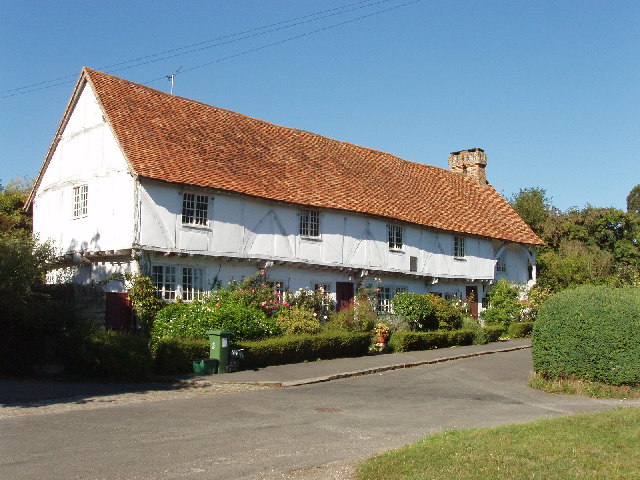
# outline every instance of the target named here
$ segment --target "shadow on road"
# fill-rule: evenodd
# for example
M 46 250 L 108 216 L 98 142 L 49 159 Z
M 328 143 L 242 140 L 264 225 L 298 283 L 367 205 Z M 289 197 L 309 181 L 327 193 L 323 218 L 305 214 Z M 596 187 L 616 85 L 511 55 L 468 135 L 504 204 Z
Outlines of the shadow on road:
M 86 404 L 90 398 L 92 403 L 100 400 L 95 397 L 105 397 L 129 393 L 144 393 L 162 391 L 169 391 L 182 389 L 197 388 L 196 386 L 177 382 L 119 383 L 80 381 L 66 381 L 43 379 L 22 379 L 0 378 L 0 406 L 30 408 L 61 403 Z

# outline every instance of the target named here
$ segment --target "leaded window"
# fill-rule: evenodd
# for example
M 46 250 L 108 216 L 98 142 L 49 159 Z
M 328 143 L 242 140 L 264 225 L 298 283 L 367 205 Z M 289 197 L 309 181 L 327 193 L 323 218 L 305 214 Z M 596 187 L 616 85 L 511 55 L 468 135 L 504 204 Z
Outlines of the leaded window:
M 203 195 L 190 193 L 183 193 L 182 218 L 182 223 L 188 225 L 207 225 L 208 217 L 208 209 L 209 199 L 207 195 Z
M 158 298 L 166 300 L 174 300 L 176 297 L 177 275 L 175 266 L 152 266 L 152 280 L 156 289 Z
M 191 301 L 204 298 L 205 293 L 204 288 L 204 273 L 202 268 L 182 267 L 182 299 L 185 301 Z
M 465 241 L 465 237 L 455 236 L 454 239 L 454 257 L 457 258 L 463 258 L 466 256 Z
M 319 212 L 312 210 L 301 210 L 300 215 L 300 235 L 308 237 L 320 237 L 319 220 Z
M 88 210 L 88 185 L 82 185 L 73 187 L 73 219 L 81 218 L 87 216 Z
M 391 225 L 387 225 L 388 237 L 388 244 L 390 250 L 402 250 L 403 246 L 403 227 L 398 225 L 393 225 L 389 224 Z

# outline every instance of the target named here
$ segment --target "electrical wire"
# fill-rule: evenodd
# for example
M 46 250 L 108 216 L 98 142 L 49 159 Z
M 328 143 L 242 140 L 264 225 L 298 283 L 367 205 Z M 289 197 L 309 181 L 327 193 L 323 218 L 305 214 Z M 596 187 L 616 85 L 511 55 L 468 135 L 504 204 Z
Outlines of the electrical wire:
M 365 0 L 322 11 L 260 27 L 251 29 L 210 40 L 168 50 L 121 62 L 104 67 L 98 68 L 109 73 L 137 67 L 185 55 L 274 32 L 361 9 L 388 2 L 393 0 Z M 412 0 L 405 3 L 337 23 L 244 51 L 189 68 L 182 69 L 181 74 L 245 55 L 318 33 L 417 3 L 423 0 Z M 72 83 L 76 75 L 70 75 L 0 92 L 9 94 L 0 96 L 1 99 L 17 96 Z M 241 37 L 193 49 L 192 47 L 208 44 L 215 41 L 227 39 L 248 33 L 309 18 L 310 17 L 318 17 L 275 28 L 270 30 Z M 173 54 L 118 68 L 111 68 L 167 54 Z M 142 83 L 147 84 L 168 78 L 165 75 Z M 320 16 L 325 13 L 333 12 L 337 10 L 343 11 Z M 361 5 L 354 8 L 343 10 L 356 5 Z M 191 50 L 179 52 L 191 48 Z
M 97 67 L 97 69 L 104 71 L 120 66 L 179 51 L 208 44 L 217 41 L 235 37 L 300 20 L 347 8 L 355 5 L 368 4 L 357 8 L 364 8 L 374 5 L 387 2 L 392 0 L 363 0 L 360 1 L 298 17 L 258 27 L 204 41 L 155 53 L 105 66 Z M 0 90 L 0 94 L 12 92 L 38 86 L 63 80 L 75 79 L 77 75 L 73 74 L 31 84 L 20 87 L 4 90 Z M 282 29 L 321 19 L 355 10 L 356 9 L 352 9 L 311 20 L 280 28 Z M 259 35 L 258 34 L 238 39 L 233 41 L 237 41 Z M 186 54 L 201 50 L 199 49 L 183 53 Z M 144 62 L 144 63 L 134 65 L 130 68 L 140 65 L 152 62 Z M 209 48 L 221 45 L 221 44 L 204 47 Z M 171 58 L 178 55 L 173 55 L 165 58 Z M 261 34 L 269 33 L 278 29 L 263 33 Z M 222 44 L 231 43 L 231 41 L 222 43 Z

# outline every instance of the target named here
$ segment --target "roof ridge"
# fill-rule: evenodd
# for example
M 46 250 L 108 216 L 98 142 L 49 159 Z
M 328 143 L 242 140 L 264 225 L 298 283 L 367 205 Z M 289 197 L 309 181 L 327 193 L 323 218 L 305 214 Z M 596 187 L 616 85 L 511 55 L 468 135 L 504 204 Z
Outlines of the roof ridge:
M 87 72 L 89 75 L 94 74 L 107 76 L 113 79 L 133 86 L 142 88 L 169 98 L 180 100 L 240 116 L 252 121 L 265 125 L 279 128 L 286 129 L 292 132 L 298 132 L 360 149 L 365 149 L 375 153 L 382 154 L 412 165 L 416 165 L 421 168 L 426 167 L 441 170 L 446 173 L 456 174 L 442 167 L 421 162 L 412 161 L 385 151 L 361 145 L 351 142 L 330 137 L 310 131 L 294 127 L 283 125 L 238 112 L 227 108 L 213 105 L 186 97 L 165 92 L 161 90 L 139 83 L 135 82 L 84 66 L 82 70 Z

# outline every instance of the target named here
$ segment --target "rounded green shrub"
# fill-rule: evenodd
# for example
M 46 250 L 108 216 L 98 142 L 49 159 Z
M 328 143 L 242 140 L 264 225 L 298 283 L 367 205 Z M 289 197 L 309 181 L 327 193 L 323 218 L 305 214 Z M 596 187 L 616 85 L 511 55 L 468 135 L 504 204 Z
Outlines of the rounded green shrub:
M 414 293 L 402 293 L 395 296 L 392 300 L 393 311 L 397 314 L 405 317 L 409 324 L 412 330 L 421 331 L 437 330 L 439 326 L 439 320 L 436 314 L 436 308 L 432 299 L 433 295 L 422 295 Z
M 317 333 L 321 330 L 321 326 L 317 317 L 317 313 L 312 310 L 303 307 L 295 306 L 289 308 L 283 309 L 279 312 L 277 322 L 287 335 L 306 334 L 313 334 Z
M 548 378 L 574 377 L 616 385 L 636 383 L 640 382 L 640 290 L 636 287 L 617 288 L 601 286 L 583 286 L 572 290 L 565 290 L 550 297 L 541 307 L 533 328 L 532 339 L 533 364 L 536 372 Z
M 502 325 L 507 327 L 513 322 L 519 322 L 522 308 L 520 301 L 520 289 L 517 285 L 502 279 L 492 286 L 487 295 L 489 303 L 489 307 L 480 314 L 485 325 Z

